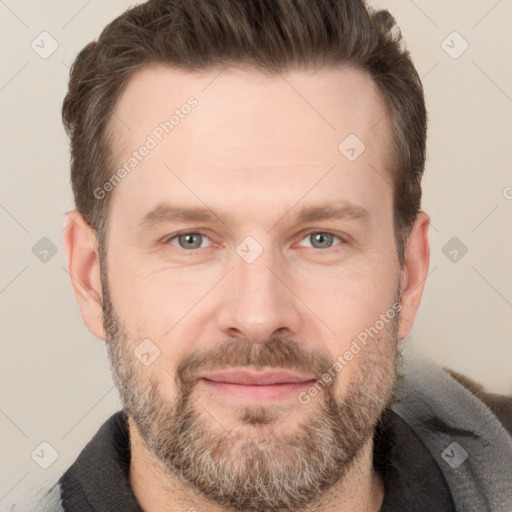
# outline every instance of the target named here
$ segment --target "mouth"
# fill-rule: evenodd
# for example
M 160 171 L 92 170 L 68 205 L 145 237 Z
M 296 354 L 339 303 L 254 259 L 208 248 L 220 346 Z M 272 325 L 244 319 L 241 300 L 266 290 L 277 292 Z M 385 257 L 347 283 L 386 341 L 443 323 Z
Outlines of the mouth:
M 308 375 L 300 375 L 286 371 L 266 371 L 252 372 L 245 370 L 230 370 L 226 371 L 208 373 L 201 376 L 199 380 L 207 389 L 214 393 L 236 401 L 259 403 L 269 401 L 273 402 L 296 397 L 300 392 L 309 387 L 315 382 L 315 377 Z

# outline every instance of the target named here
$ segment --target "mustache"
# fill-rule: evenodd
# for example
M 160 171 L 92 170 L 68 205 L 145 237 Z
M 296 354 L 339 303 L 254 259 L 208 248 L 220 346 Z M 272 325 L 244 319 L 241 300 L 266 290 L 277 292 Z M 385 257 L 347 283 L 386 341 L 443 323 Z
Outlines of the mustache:
M 319 349 L 306 349 L 298 343 L 287 339 L 275 337 L 262 344 L 256 344 L 243 340 L 231 338 L 214 346 L 210 349 L 203 352 L 194 352 L 185 357 L 178 366 L 175 373 L 176 384 L 186 390 L 192 386 L 198 373 L 211 370 L 222 370 L 235 367 L 276 368 L 304 373 L 313 374 L 317 380 L 332 367 L 333 362 L 327 353 Z M 328 383 L 333 387 L 335 378 Z

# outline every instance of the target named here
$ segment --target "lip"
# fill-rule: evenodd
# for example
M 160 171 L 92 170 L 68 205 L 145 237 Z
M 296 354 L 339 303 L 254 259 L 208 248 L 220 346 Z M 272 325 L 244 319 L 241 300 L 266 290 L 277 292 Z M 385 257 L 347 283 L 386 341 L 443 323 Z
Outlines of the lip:
M 201 378 L 215 382 L 219 382 L 232 384 L 255 385 L 269 385 L 308 382 L 315 379 L 313 376 L 303 376 L 287 371 L 268 371 L 252 372 L 245 370 L 228 370 L 230 371 L 213 372 L 201 376 Z
M 315 377 L 300 375 L 287 371 L 268 371 L 252 372 L 244 370 L 231 370 L 205 374 L 200 377 L 199 381 L 203 383 L 209 390 L 235 401 L 259 403 L 267 401 L 277 401 L 296 397 L 300 392 L 313 384 Z

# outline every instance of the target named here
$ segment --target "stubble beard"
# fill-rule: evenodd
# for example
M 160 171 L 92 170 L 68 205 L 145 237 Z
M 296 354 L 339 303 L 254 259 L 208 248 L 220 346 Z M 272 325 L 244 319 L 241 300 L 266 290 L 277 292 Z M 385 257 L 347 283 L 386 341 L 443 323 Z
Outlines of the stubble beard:
M 107 348 L 115 382 L 125 411 L 133 420 L 154 461 L 162 471 L 179 479 L 203 496 L 220 506 L 235 511 L 296 511 L 312 505 L 337 484 L 341 484 L 363 448 L 373 436 L 375 427 L 383 411 L 390 404 L 397 379 L 399 313 L 354 358 L 355 369 L 343 399 L 336 396 L 336 378 L 324 384 L 319 396 L 303 407 L 309 408 L 292 433 L 286 431 L 286 416 L 280 408 L 248 407 L 237 410 L 237 427 L 227 430 L 222 427 L 222 417 L 217 421 L 194 396 L 195 381 L 193 377 L 199 369 L 238 367 L 275 367 L 308 372 L 320 376 L 334 364 L 324 353 L 306 351 L 296 343 L 283 338 L 273 338 L 261 346 L 241 340 L 229 340 L 205 353 L 189 355 L 180 362 L 175 373 L 176 394 L 173 404 L 162 395 L 158 384 L 134 355 L 127 335 L 122 331 L 110 297 L 106 278 L 103 278 L 103 313 L 107 338 Z

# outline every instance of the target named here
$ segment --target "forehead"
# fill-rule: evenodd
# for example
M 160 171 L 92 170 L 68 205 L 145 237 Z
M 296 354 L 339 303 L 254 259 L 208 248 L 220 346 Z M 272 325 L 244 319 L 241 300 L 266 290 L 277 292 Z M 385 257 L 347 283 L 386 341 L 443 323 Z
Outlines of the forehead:
M 375 195 L 365 189 L 376 187 L 375 194 L 381 194 L 392 182 L 387 169 L 391 135 L 386 109 L 373 80 L 366 72 L 350 67 L 292 70 L 282 74 L 267 75 L 255 70 L 227 67 L 198 72 L 187 72 L 160 65 L 153 65 L 135 72 L 118 102 L 110 127 L 115 139 L 117 165 L 126 167 L 130 174 L 114 190 L 115 194 L 134 205 L 154 206 L 163 200 L 165 195 L 172 196 L 181 177 L 181 186 L 190 199 L 199 204 L 199 192 L 207 197 L 209 185 L 231 187 L 243 204 L 246 198 L 241 192 L 243 186 L 254 198 L 263 197 L 277 201 L 288 194 L 290 200 L 298 200 L 308 186 L 330 169 L 336 169 L 325 181 L 314 188 L 320 195 L 332 189 L 333 180 L 359 181 L 360 195 L 370 198 Z M 152 147 L 144 157 L 133 160 L 134 153 L 144 146 Z M 134 167 L 125 166 L 131 159 Z
M 228 132 L 222 128 L 235 126 L 237 135 L 233 142 L 248 142 L 266 134 L 272 135 L 277 132 L 280 140 L 308 141 L 312 144 L 326 138 L 325 143 L 335 142 L 350 130 L 364 140 L 377 136 L 379 131 L 387 131 L 387 123 L 382 121 L 386 111 L 375 83 L 369 74 L 353 67 L 341 66 L 337 68 L 303 69 L 292 70 L 285 73 L 268 75 L 256 70 L 230 66 L 197 72 L 191 72 L 154 64 L 138 71 L 132 76 L 119 101 L 111 124 L 114 129 L 122 132 L 122 139 L 129 150 L 154 128 L 153 122 L 169 120 L 175 109 L 179 109 L 191 96 L 196 98 L 200 107 L 194 111 L 194 129 L 201 125 L 205 131 L 215 127 L 218 139 Z M 179 138 L 182 127 L 173 134 L 173 138 Z M 297 120 L 307 123 L 297 127 Z M 278 125 L 268 122 L 279 119 Z

